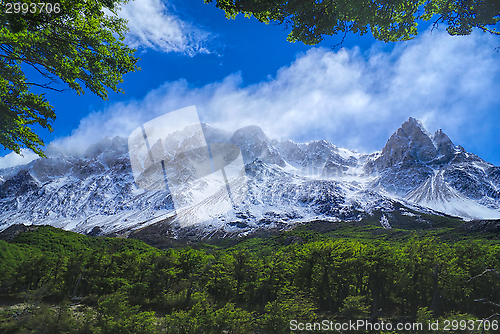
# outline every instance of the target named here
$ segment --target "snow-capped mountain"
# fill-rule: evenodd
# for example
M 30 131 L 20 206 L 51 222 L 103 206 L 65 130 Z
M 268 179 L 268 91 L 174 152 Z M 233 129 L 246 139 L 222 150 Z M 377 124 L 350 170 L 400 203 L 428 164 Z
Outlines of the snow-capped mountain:
M 0 170 L 0 231 L 15 223 L 36 224 L 47 224 L 83 233 L 122 234 L 156 223 L 176 224 L 176 217 L 195 217 L 191 220 L 205 236 L 218 230 L 233 233 L 248 233 L 260 229 L 292 226 L 297 223 L 317 220 L 330 221 L 357 221 L 371 216 L 378 217 L 382 226 L 388 228 L 397 223 L 394 217 L 415 217 L 415 221 L 427 224 L 426 215 L 446 214 L 467 218 L 500 218 L 500 169 L 457 146 L 440 130 L 433 135 L 429 134 L 417 120 L 410 118 L 391 137 L 381 152 L 362 154 L 338 147 L 326 141 L 316 141 L 304 144 L 269 139 L 258 126 L 245 127 L 231 134 L 203 124 L 202 128 L 206 143 L 230 143 L 239 146 L 245 164 L 243 176 L 229 185 L 233 190 L 244 189 L 245 197 L 219 215 L 198 223 L 201 217 L 214 208 L 227 205 L 221 191 L 211 189 L 210 196 L 203 196 L 214 184 L 204 179 L 195 179 L 191 169 L 176 169 L 175 178 L 190 181 L 190 186 L 173 195 L 168 190 L 144 190 L 137 187 L 133 174 L 126 138 L 106 138 L 94 144 L 82 156 L 75 156 L 50 145 L 46 153 L 48 158 L 35 160 L 28 164 Z M 174 133 L 168 145 L 174 162 L 181 165 L 195 162 L 201 158 L 194 154 L 175 155 L 176 151 L 200 144 L 200 136 L 183 136 L 182 131 Z M 174 195 L 184 205 L 175 212 L 172 200 Z M 151 152 L 155 152 L 161 143 L 151 143 Z M 191 224 L 190 219 L 182 219 L 184 226 Z M 215 184 L 223 190 L 224 184 Z

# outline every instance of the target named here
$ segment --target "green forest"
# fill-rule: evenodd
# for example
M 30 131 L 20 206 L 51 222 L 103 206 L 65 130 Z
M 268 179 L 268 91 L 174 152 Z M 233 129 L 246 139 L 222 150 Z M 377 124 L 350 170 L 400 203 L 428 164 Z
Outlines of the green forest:
M 389 232 L 373 227 L 351 227 L 327 233 L 301 228 L 266 236 L 224 240 L 214 243 L 197 243 L 160 250 L 138 240 L 121 238 L 91 237 L 47 226 L 27 227 L 24 232 L 0 239 L 0 333 L 267 333 L 271 334 L 324 332 L 339 333 L 365 333 L 366 328 L 337 328 L 333 325 L 359 320 L 396 325 L 421 323 L 424 327 L 405 330 L 372 329 L 372 333 L 497 333 L 500 294 L 500 275 L 493 269 L 500 268 L 500 245 L 495 234 L 465 234 L 449 228 L 447 233 L 395 230 Z M 328 330 L 310 326 L 316 325 L 331 324 Z M 429 328 L 430 324 L 439 324 L 439 328 Z

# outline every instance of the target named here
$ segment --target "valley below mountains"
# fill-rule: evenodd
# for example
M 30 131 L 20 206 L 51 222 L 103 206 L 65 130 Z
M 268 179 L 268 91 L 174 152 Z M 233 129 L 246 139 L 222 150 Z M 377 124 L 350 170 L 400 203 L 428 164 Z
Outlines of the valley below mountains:
M 244 163 L 241 179 L 231 187 L 245 187 L 245 197 L 222 214 L 204 217 L 205 212 L 223 204 L 217 192 L 203 196 L 212 185 L 204 179 L 196 179 L 185 169 L 182 174 L 190 184 L 186 191 L 177 194 L 183 204 L 181 209 L 175 210 L 169 190 L 146 190 L 138 188 L 134 179 L 126 138 L 118 137 L 104 139 L 92 145 L 81 155 L 73 155 L 57 147 L 49 146 L 46 151 L 47 158 L 40 158 L 28 164 L 0 170 L 0 232 L 14 224 L 45 224 L 90 235 L 130 236 L 148 232 L 149 236 L 164 235 L 174 240 L 185 238 L 201 239 L 231 236 L 242 236 L 269 230 L 287 230 L 299 224 L 315 222 L 328 223 L 351 222 L 373 224 L 387 228 L 423 229 L 442 226 L 446 222 L 480 219 L 500 219 L 500 169 L 454 143 L 440 130 L 433 134 L 428 133 L 417 119 L 410 118 L 390 137 L 382 151 L 369 154 L 362 154 L 338 147 L 324 140 L 302 143 L 270 139 L 258 126 L 249 126 L 230 133 L 202 124 L 203 134 L 207 143 L 230 143 L 240 148 Z M 173 155 L 177 149 L 198 145 L 196 137 L 180 137 L 172 149 Z M 191 220 L 178 218 L 181 213 L 186 217 L 196 217 Z

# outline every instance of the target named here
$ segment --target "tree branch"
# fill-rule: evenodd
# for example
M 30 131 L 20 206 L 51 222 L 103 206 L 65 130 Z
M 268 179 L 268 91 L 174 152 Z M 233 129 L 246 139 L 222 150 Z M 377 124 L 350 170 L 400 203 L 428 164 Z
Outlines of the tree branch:
M 43 88 L 59 92 L 62 92 L 70 90 L 71 89 L 65 88 L 67 89 L 57 89 L 53 87 L 50 86 L 50 82 L 49 84 L 40 84 L 28 82 L 24 83 L 27 85 L 40 87 Z
M 488 300 L 484 298 L 479 299 L 473 300 L 476 302 L 483 302 L 485 304 L 494 305 L 492 306 L 500 307 L 500 304 L 495 303 Z
M 500 279 L 500 273 L 499 273 L 494 269 L 485 269 L 482 273 L 473 277 L 472 277 L 464 283 L 468 283 L 472 280 L 476 279 L 485 275 L 486 273 L 491 272 L 495 273 L 498 278 Z
M 444 20 L 443 19 L 443 15 L 441 15 L 437 20 L 432 23 L 431 33 L 431 35 L 433 31 L 438 28 L 439 22 L 440 21 Z

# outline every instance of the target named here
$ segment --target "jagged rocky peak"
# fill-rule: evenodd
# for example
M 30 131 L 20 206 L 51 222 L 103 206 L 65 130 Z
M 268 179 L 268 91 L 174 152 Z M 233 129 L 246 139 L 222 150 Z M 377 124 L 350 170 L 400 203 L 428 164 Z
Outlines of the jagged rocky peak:
M 307 146 L 309 150 L 315 153 L 322 154 L 326 154 L 328 155 L 334 153 L 338 153 L 338 149 L 336 146 L 329 142 L 325 140 L 318 140 L 307 143 Z
M 444 156 L 446 161 L 450 161 L 453 159 L 456 149 L 455 145 L 453 143 L 447 135 L 440 129 L 435 132 L 435 133 L 433 137 L 433 140 L 437 149 L 438 153 L 443 156 Z
M 29 170 L 21 170 L 21 171 L 0 185 L 0 198 L 13 197 L 17 197 L 25 193 L 30 191 L 34 191 L 38 190 L 41 186 L 40 182 L 31 174 Z
M 280 142 L 279 141 L 278 145 L 282 155 L 284 156 L 287 161 L 299 161 L 304 159 L 305 154 L 303 150 L 300 146 L 300 145 L 290 140 L 285 140 Z
M 269 138 L 268 138 L 258 125 L 252 125 L 251 126 L 247 126 L 235 131 L 230 140 L 231 142 L 239 147 L 242 153 L 245 163 L 249 163 L 259 158 L 266 163 L 271 164 L 275 164 L 283 167 L 286 164 L 278 149 L 274 146 Z
M 230 132 L 219 129 L 212 127 L 205 123 L 201 123 L 201 126 L 207 143 L 227 143 L 229 142 L 231 137 L 231 133 Z
M 325 140 L 316 140 L 303 145 L 306 154 L 304 162 L 307 164 L 312 164 L 318 166 L 334 166 L 338 167 L 339 166 L 347 163 L 347 160 L 343 159 L 339 153 L 339 150 L 336 146 Z
M 232 137 L 232 141 L 251 140 L 265 142 L 269 142 L 270 140 L 258 125 L 251 125 L 239 129 L 235 131 Z
M 121 155 L 128 152 L 127 138 L 116 136 L 112 138 L 107 135 L 105 138 L 93 144 L 84 152 L 83 156 L 86 158 L 94 158 L 105 155 L 107 157 Z
M 379 167 L 383 168 L 393 166 L 402 163 L 429 163 L 439 158 L 439 163 L 448 162 L 454 157 L 455 150 L 455 146 L 446 134 L 439 130 L 432 136 L 423 126 L 421 122 L 411 116 L 390 138 L 384 148 L 378 162 Z
M 68 153 L 64 151 L 62 147 L 50 143 L 47 147 L 44 152 L 47 157 L 52 158 L 65 158 L 67 154 Z

